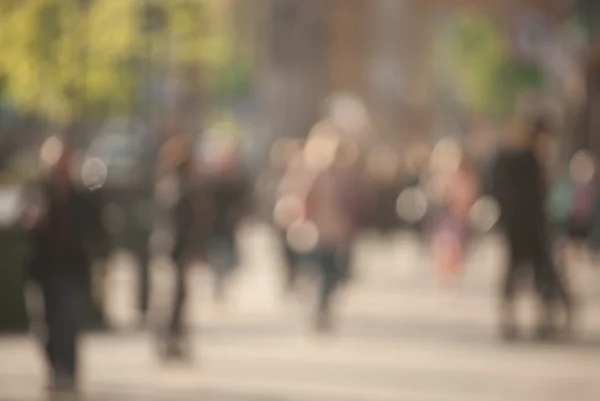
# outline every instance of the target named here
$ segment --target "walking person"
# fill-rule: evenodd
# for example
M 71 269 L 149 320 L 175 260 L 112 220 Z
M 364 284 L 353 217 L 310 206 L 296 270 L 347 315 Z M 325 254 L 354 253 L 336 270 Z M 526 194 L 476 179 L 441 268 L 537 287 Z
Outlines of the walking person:
M 141 326 L 145 326 L 149 321 L 150 301 L 152 291 L 151 284 L 151 238 L 153 230 L 152 221 L 147 214 L 138 209 L 138 224 L 131 227 L 132 233 L 129 248 L 137 257 L 139 265 L 138 307 Z M 158 208 L 157 200 L 153 196 L 160 167 L 160 154 L 168 135 L 164 129 L 151 126 L 142 126 L 142 138 L 144 145 L 142 152 L 141 162 L 145 168 L 140 170 L 142 178 L 135 192 L 138 199 L 148 203 L 144 205 L 154 214 Z
M 44 347 L 50 372 L 50 389 L 60 391 L 73 391 L 77 389 L 78 369 L 78 350 L 82 313 L 82 305 L 86 304 L 89 294 L 91 276 L 90 269 L 94 252 L 102 251 L 108 241 L 100 217 L 100 209 L 89 193 L 77 188 L 71 175 L 73 164 L 73 150 L 67 142 L 63 142 L 61 155 L 51 168 L 49 176 L 42 188 L 45 207 L 39 213 L 29 214 L 26 223 L 31 239 L 31 253 L 27 268 L 29 279 L 38 284 L 43 295 L 47 334 L 44 340 Z
M 514 303 L 518 284 L 525 273 L 530 272 L 533 277 L 538 296 L 541 302 L 541 310 L 536 335 L 538 339 L 548 339 L 556 337 L 559 332 L 556 319 L 561 309 L 565 312 L 565 323 L 563 328 L 566 332 L 570 327 L 573 309 L 573 301 L 564 281 L 553 259 L 551 239 L 548 233 L 549 223 L 545 209 L 546 199 L 546 175 L 538 151 L 541 142 L 550 131 L 546 120 L 538 119 L 527 136 L 527 141 L 524 149 L 506 151 L 499 155 L 494 172 L 494 191 L 501 208 L 501 226 L 507 239 L 509 254 L 509 263 L 502 287 L 501 329 L 503 337 L 507 339 L 514 339 L 518 334 L 515 318 Z
M 312 177 L 312 173 L 304 161 L 302 152 L 298 152 L 288 163 L 286 172 L 282 176 L 278 184 L 275 197 L 276 201 L 273 214 L 276 231 L 282 248 L 285 283 L 284 289 L 286 294 L 295 294 L 301 273 L 302 264 L 307 254 L 291 243 L 288 237 L 293 225 L 304 218 L 305 210 L 304 201 L 310 188 Z
M 164 340 L 164 349 L 162 355 L 165 359 L 180 359 L 186 356 L 183 345 L 185 338 L 185 309 L 187 297 L 187 273 L 191 258 L 196 255 L 197 247 L 202 247 L 203 241 L 198 235 L 199 220 L 198 216 L 202 198 L 197 190 L 196 173 L 192 155 L 185 154 L 176 167 L 175 173 L 179 184 L 179 197 L 173 209 L 172 218 L 174 225 L 174 244 L 171 255 L 175 268 L 175 286 L 172 307 Z
M 239 245 L 237 239 L 238 231 L 250 208 L 248 181 L 243 172 L 239 159 L 238 148 L 233 147 L 224 149 L 222 157 L 212 166 L 212 172 L 208 189 L 212 206 L 208 224 L 207 262 L 214 273 L 215 283 L 214 297 L 216 302 L 223 304 L 227 301 L 227 286 L 229 279 L 239 266 Z
M 343 141 L 337 146 L 332 164 L 323 169 L 317 174 L 307 198 L 306 215 L 307 219 L 315 224 L 318 232 L 318 242 L 316 252 L 316 256 L 321 276 L 321 284 L 316 314 L 315 329 L 320 332 L 330 331 L 333 327 L 333 301 L 336 293 L 341 284 L 351 276 L 351 249 L 361 222 L 366 219 L 368 204 L 364 191 L 364 187 L 358 178 L 360 174 L 355 170 L 356 164 L 347 164 L 346 148 Z
M 467 247 L 470 235 L 469 214 L 479 195 L 479 191 L 477 179 L 474 169 L 468 159 L 463 157 L 458 168 L 449 178 L 449 183 L 444 198 L 445 211 L 435 231 L 433 243 L 433 248 L 435 257 L 438 276 L 444 283 L 453 283 L 461 275 Z
M 594 217 L 594 207 L 597 197 L 596 191 L 595 162 L 591 155 L 583 151 L 579 151 L 573 158 L 570 165 L 570 176 L 572 184 L 572 205 L 569 217 L 567 233 L 569 239 L 579 252 L 584 254 L 591 241 Z

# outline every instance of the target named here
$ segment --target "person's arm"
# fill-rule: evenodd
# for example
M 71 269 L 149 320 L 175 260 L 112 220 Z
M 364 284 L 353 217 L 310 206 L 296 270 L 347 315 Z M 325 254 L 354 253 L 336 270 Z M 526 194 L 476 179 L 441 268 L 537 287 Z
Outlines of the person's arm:
M 30 234 L 41 229 L 43 226 L 46 219 L 46 189 L 44 186 L 37 184 L 38 185 L 33 184 L 32 186 L 26 188 L 22 200 L 24 207 L 21 214 L 19 223 L 21 227 L 25 232 Z
M 44 233 L 43 231 L 47 217 L 47 212 L 43 200 L 44 196 L 36 191 L 27 195 L 25 200 L 26 206 L 21 217 L 21 226 L 25 233 L 28 243 L 27 250 L 27 254 L 24 261 L 23 272 L 25 281 L 39 282 L 42 276 L 42 270 L 45 265 L 45 259 L 43 243 L 44 239 Z
M 189 241 L 191 231 L 196 223 L 195 212 L 191 194 L 184 194 L 180 200 L 177 203 L 174 209 L 175 233 L 175 239 L 173 251 L 173 256 L 175 260 L 183 256 Z

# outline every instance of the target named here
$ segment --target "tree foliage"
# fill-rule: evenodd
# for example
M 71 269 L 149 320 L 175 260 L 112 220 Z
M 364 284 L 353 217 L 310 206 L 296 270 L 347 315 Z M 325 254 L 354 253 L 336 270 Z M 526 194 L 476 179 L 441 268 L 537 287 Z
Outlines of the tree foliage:
M 144 9 L 152 1 L 132 0 L 0 0 L 0 70 L 1 94 L 20 110 L 38 112 L 56 120 L 64 120 L 83 112 L 82 105 L 87 105 L 86 111 L 102 110 L 108 113 L 122 113 L 130 111 L 139 96 L 141 86 L 147 84 L 141 71 L 149 62 L 162 71 L 175 70 L 180 65 L 200 64 L 207 78 L 225 68 L 231 56 L 232 39 L 226 28 L 226 11 L 219 1 L 197 0 L 173 0 L 157 2 L 153 6 L 163 14 L 165 24 L 150 31 Z
M 498 116 L 506 115 L 514 111 L 516 100 L 520 91 L 529 88 L 540 88 L 543 84 L 544 78 L 539 69 L 532 65 L 523 65 L 511 57 L 510 46 L 507 36 L 490 18 L 480 14 L 464 14 L 456 18 L 443 39 L 444 59 L 448 61 L 448 69 L 447 73 L 455 83 L 455 88 L 461 99 L 471 111 Z

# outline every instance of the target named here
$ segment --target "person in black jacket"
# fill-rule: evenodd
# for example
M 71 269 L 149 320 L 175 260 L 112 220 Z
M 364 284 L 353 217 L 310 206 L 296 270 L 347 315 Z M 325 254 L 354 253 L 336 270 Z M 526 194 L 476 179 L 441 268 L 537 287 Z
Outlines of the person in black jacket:
M 514 301 L 519 283 L 528 266 L 533 277 L 536 290 L 542 304 L 542 313 L 536 335 L 541 339 L 549 339 L 558 333 L 556 319 L 558 311 L 562 307 L 566 314 L 565 329 L 569 328 L 571 322 L 573 302 L 559 271 L 553 260 L 548 218 L 545 211 L 546 195 L 546 183 L 545 172 L 539 157 L 538 148 L 540 141 L 548 132 L 549 127 L 544 119 L 537 119 L 530 133 L 528 146 L 523 149 L 506 151 L 498 155 L 493 175 L 493 191 L 500 204 L 501 212 L 500 225 L 507 239 L 509 254 L 509 263 L 502 288 L 502 314 L 501 323 L 502 335 L 508 339 L 512 339 L 518 335 L 514 317 Z
M 49 177 L 42 189 L 45 207 L 27 221 L 31 240 L 31 258 L 27 266 L 29 279 L 37 283 L 41 289 L 43 295 L 47 328 L 47 337 L 44 345 L 51 372 L 51 388 L 70 391 L 76 389 L 77 371 L 77 353 L 82 307 L 86 302 L 91 279 L 90 270 L 92 259 L 98 256 L 107 243 L 107 237 L 101 222 L 99 205 L 92 197 L 90 192 L 86 192 L 76 187 L 71 176 L 73 149 L 65 141 L 61 157 L 51 169 Z
M 238 166 L 233 163 L 220 170 L 211 180 L 208 189 L 212 207 L 208 224 L 208 233 L 207 256 L 208 262 L 214 273 L 215 280 L 214 295 L 216 301 L 221 303 L 226 301 L 226 287 L 229 278 L 238 266 L 239 260 L 238 242 L 236 237 L 239 228 L 249 209 L 248 190 L 247 181 Z
M 173 261 L 175 265 L 175 290 L 172 310 L 166 335 L 166 348 L 164 358 L 181 358 L 185 356 L 182 345 L 184 338 L 184 312 L 187 296 L 187 268 L 191 259 L 199 253 L 204 253 L 203 245 L 205 241 L 203 231 L 203 226 L 198 216 L 202 215 L 206 219 L 206 198 L 199 189 L 199 183 L 195 181 L 196 173 L 193 157 L 187 154 L 176 168 L 176 173 L 179 183 L 180 192 L 178 201 L 173 209 L 174 235 L 174 244 L 171 255 Z

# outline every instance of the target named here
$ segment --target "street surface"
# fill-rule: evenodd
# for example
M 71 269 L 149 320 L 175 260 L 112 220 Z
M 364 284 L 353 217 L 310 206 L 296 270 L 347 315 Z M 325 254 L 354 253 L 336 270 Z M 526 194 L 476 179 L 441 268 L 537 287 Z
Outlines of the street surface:
M 356 254 L 357 280 L 340 296 L 338 326 L 332 335 L 318 337 L 311 332 L 311 311 L 314 288 L 308 284 L 302 285 L 296 298 L 283 295 L 281 268 L 272 238 L 265 228 L 256 226 L 242 233 L 244 267 L 233 280 L 228 303 L 217 307 L 211 300 L 211 279 L 205 269 L 194 268 L 190 281 L 191 359 L 189 363 L 161 364 L 155 354 L 156 344 L 151 333 L 125 329 L 119 334 L 86 336 L 83 349 L 83 399 L 93 401 L 150 400 L 179 401 L 487 401 L 597 401 L 600 395 L 600 318 L 594 312 L 600 293 L 600 273 L 581 262 L 570 269 L 584 306 L 579 321 L 581 331 L 574 342 L 561 344 L 536 344 L 526 339 L 513 344 L 502 343 L 496 336 L 496 282 L 504 257 L 497 240 L 491 237 L 474 246 L 459 285 L 445 288 L 437 283 L 429 259 L 406 234 L 390 240 L 367 235 L 361 243 Z M 45 372 L 36 344 L 29 337 L 5 337 L 0 340 L 0 401 L 31 401 L 44 399 Z M 134 276 L 130 261 L 124 256 L 116 259 L 110 279 L 110 311 L 114 321 L 124 327 L 132 324 L 132 301 L 130 288 Z M 169 297 L 170 277 L 168 268 L 158 263 L 155 269 L 154 317 L 158 321 Z M 523 319 L 531 328 L 533 304 L 525 299 Z

